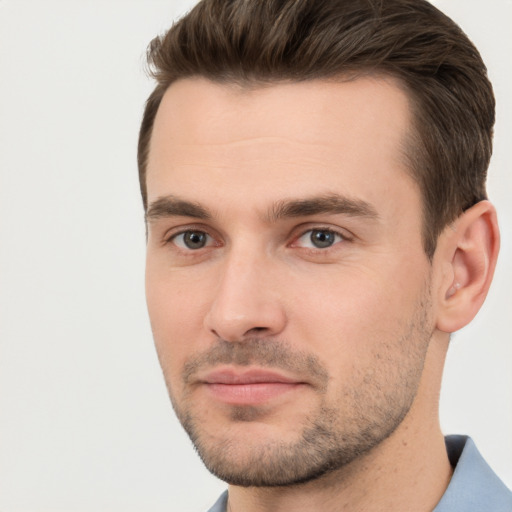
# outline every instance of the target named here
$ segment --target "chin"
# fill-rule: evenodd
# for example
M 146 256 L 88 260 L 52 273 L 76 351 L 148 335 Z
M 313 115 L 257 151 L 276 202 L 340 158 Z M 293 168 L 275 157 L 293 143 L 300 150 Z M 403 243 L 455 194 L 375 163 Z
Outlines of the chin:
M 199 427 L 206 422 L 195 422 L 183 417 L 183 424 L 204 464 L 213 475 L 229 484 L 246 487 L 271 487 L 297 485 L 318 479 L 349 464 L 356 459 L 365 455 L 391 435 L 401 423 L 407 412 L 407 408 L 394 415 L 389 415 L 383 423 L 367 422 L 365 428 L 359 428 L 353 424 L 342 424 L 335 411 L 325 409 L 318 415 L 316 420 L 307 419 L 300 428 L 286 434 L 281 428 L 256 421 L 259 412 L 248 408 L 241 408 L 232 414 L 239 417 L 238 421 L 214 432 Z

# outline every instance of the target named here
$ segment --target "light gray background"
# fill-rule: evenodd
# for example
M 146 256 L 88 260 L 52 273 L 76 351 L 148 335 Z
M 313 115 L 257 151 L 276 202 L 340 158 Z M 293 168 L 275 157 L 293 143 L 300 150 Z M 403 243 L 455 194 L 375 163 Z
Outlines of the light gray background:
M 189 9 L 193 1 L 162 0 L 74 1 L 0 0 L 0 497 L 0 512 L 205 511 L 225 485 L 207 474 L 173 416 L 155 356 L 143 297 L 144 231 L 135 165 L 137 132 L 144 101 L 152 86 L 143 73 L 143 57 L 148 40 L 168 27 L 173 18 Z M 490 171 L 490 192 L 500 214 L 504 242 L 494 285 L 486 305 L 473 324 L 455 336 L 448 360 L 441 405 L 444 432 L 470 433 L 499 475 L 512 487 L 512 358 L 511 335 L 512 243 L 511 104 L 512 4 L 510 0 L 447 0 L 435 2 L 458 22 L 478 46 L 487 62 L 498 100 L 495 152 Z

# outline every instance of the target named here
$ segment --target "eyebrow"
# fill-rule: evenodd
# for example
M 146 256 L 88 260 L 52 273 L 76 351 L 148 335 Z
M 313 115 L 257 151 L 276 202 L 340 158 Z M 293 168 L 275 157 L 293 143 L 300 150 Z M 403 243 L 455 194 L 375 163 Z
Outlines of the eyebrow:
M 349 216 L 366 218 L 376 220 L 379 216 L 375 208 L 370 204 L 362 200 L 355 199 L 337 194 L 330 194 L 321 196 L 296 200 L 286 200 L 277 202 L 271 209 L 268 216 L 270 221 L 274 222 L 280 219 L 308 216 L 320 214 L 343 214 Z
M 286 218 L 304 217 L 321 214 L 341 214 L 349 216 L 373 219 L 378 219 L 379 215 L 374 207 L 365 201 L 336 194 L 331 194 L 295 200 L 284 200 L 276 202 L 269 210 L 266 217 L 267 221 L 273 223 Z M 211 219 L 212 215 L 208 210 L 199 204 L 170 195 L 159 198 L 150 204 L 145 216 L 147 222 L 161 218 L 178 216 L 195 218 L 205 220 Z
M 196 203 L 171 196 L 165 196 L 159 198 L 150 204 L 145 215 L 146 222 L 162 218 L 175 216 L 190 217 L 206 220 L 211 219 L 211 214 L 203 207 L 197 203 Z

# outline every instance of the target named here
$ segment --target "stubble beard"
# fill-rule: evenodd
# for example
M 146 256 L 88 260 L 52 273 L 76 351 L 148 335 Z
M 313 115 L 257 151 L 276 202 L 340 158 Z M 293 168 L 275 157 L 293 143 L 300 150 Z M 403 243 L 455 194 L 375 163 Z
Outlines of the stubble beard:
M 234 437 L 225 432 L 211 432 L 207 423 L 199 418 L 192 399 L 188 401 L 186 396 L 178 403 L 167 381 L 167 385 L 173 406 L 178 418 L 207 469 L 218 478 L 232 485 L 263 487 L 289 486 L 308 482 L 340 469 L 368 453 L 391 435 L 405 418 L 416 396 L 423 368 L 426 353 L 433 331 L 428 315 L 430 311 L 430 294 L 425 292 L 418 304 L 415 316 L 397 339 L 383 345 L 383 353 L 377 357 L 380 366 L 372 367 L 371 372 L 359 374 L 358 384 L 342 391 L 343 397 L 334 404 L 329 404 L 326 397 L 328 373 L 315 356 L 296 352 L 284 342 L 254 339 L 234 343 L 220 340 L 212 350 L 195 358 L 186 365 L 183 380 L 186 386 L 187 378 L 199 368 L 216 364 L 259 365 L 292 370 L 315 376 L 317 382 L 324 383 L 316 389 L 322 398 L 316 410 L 304 419 L 301 431 L 294 441 L 286 442 L 279 438 L 266 440 L 265 444 L 257 443 L 247 452 L 247 446 L 252 440 Z M 258 407 L 232 406 L 230 420 L 236 424 L 258 420 L 262 412 Z M 384 350 L 391 345 L 395 351 L 403 350 L 401 359 L 395 360 Z M 242 442 L 244 455 L 240 456 Z

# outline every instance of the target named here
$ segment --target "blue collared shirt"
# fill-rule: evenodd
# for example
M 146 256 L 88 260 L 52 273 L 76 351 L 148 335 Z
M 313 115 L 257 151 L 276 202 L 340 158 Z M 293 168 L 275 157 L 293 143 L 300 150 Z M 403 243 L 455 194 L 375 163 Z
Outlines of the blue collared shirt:
M 495 474 L 482 457 L 471 438 L 464 436 L 446 436 L 446 443 L 448 455 L 454 471 L 451 481 L 443 496 L 433 512 L 512 512 L 512 493 Z M 226 490 L 208 512 L 226 512 L 227 506 L 228 493 Z
M 454 472 L 449 485 L 440 501 L 433 512 L 512 512 L 512 493 L 496 475 L 482 457 L 471 438 L 464 436 L 446 436 L 446 443 L 448 455 L 451 463 L 454 468 Z

